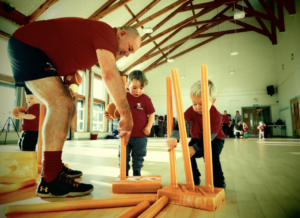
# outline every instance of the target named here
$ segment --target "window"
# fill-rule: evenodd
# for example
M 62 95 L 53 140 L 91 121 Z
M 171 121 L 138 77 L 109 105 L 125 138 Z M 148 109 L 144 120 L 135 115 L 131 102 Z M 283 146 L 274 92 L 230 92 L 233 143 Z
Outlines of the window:
M 6 122 L 9 117 L 13 118 L 12 113 L 12 112 L 15 107 L 15 102 L 16 98 L 15 93 L 15 86 L 10 84 L 2 83 L 0 81 L 0 93 L 4 93 L 6 94 L 2 96 L 0 111 L 0 129 L 1 131 Z M 14 127 L 10 121 L 10 131 L 14 131 Z M 5 129 L 7 129 L 7 125 L 6 123 Z
M 104 116 L 103 118 L 104 106 L 102 104 L 98 104 L 94 103 L 93 106 L 93 131 L 103 131 L 103 120 Z
M 78 73 L 80 74 L 82 78 L 82 82 L 78 89 L 78 94 L 83 95 L 85 95 L 85 73 L 79 71 Z
M 98 79 L 94 79 L 94 90 L 93 95 L 94 93 L 94 98 L 98 99 L 102 99 L 103 101 L 104 91 L 104 86 L 102 81 Z
M 83 131 L 84 129 L 84 101 L 82 100 L 78 100 L 77 105 L 77 131 Z

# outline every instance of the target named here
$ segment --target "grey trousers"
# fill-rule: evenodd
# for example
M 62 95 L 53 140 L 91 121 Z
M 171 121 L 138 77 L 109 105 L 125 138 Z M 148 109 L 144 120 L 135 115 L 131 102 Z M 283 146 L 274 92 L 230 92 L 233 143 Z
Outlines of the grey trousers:
M 126 154 L 127 152 L 126 159 L 126 170 L 129 170 L 130 168 L 130 158 L 132 155 L 132 165 L 133 171 L 140 171 L 143 166 L 144 158 L 146 156 L 147 152 L 147 137 L 131 137 L 127 146 L 126 147 Z M 120 165 L 120 144 L 119 147 L 119 155 L 118 153 L 119 161 L 119 167 Z

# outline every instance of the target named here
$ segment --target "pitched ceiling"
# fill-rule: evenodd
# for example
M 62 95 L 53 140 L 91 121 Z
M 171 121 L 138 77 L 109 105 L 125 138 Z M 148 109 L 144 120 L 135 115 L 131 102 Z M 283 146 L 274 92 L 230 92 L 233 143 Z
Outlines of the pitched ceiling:
M 295 4 L 294 0 L 199 0 L 91 0 L 87 1 L 75 0 L 6 0 L 5 2 L 14 6 L 15 10 L 8 14 L 3 8 L 4 4 L 0 1 L 0 15 L 17 23 L 17 24 L 24 25 L 30 22 L 65 17 L 79 17 L 100 20 L 107 23 L 113 27 L 117 27 L 127 25 L 133 26 L 137 28 L 143 40 L 141 48 L 134 54 L 127 58 L 123 57 L 117 61 L 118 67 L 124 74 L 133 69 L 139 69 L 147 72 L 166 63 L 168 58 L 174 59 L 200 47 L 201 46 L 227 34 L 237 33 L 251 31 L 261 34 L 270 39 L 270 43 L 276 44 L 276 27 L 280 32 L 284 32 L 283 7 L 291 14 L 295 14 Z M 241 20 L 233 20 L 233 13 L 238 10 L 247 12 L 245 18 Z M 154 32 L 150 34 L 144 34 L 143 27 L 152 27 Z

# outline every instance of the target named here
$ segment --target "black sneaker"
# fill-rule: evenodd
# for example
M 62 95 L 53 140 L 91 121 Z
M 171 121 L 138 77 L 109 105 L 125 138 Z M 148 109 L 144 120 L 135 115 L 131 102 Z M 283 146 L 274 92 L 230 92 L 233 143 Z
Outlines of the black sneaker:
M 75 170 L 73 170 L 69 168 L 64 165 L 63 167 L 63 171 L 67 174 L 68 177 L 73 178 L 78 178 L 82 176 L 83 175 L 81 171 Z
M 36 195 L 40 197 L 56 197 L 81 196 L 86 195 L 93 191 L 93 185 L 89 184 L 80 183 L 76 182 L 73 178 L 68 177 L 66 173 L 62 170 L 59 174 L 55 180 L 50 183 L 45 182 L 42 177 L 37 187 L 36 191 Z
M 222 189 L 226 190 L 226 185 L 225 181 L 220 181 L 222 182 L 216 182 L 214 186 L 215 187 L 224 188 Z
M 196 185 L 200 185 L 201 181 L 200 177 L 199 176 L 195 176 L 197 177 L 194 177 L 194 184 Z

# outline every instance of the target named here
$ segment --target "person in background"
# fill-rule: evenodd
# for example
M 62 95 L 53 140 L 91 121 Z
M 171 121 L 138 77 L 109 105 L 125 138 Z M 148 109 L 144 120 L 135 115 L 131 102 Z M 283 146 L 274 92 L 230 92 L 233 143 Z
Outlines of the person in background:
M 241 121 L 237 121 L 239 122 L 235 125 L 234 135 L 235 133 L 236 138 L 240 138 L 243 139 L 243 127 L 241 123 Z
M 242 117 L 239 113 L 239 111 L 236 111 L 236 115 L 234 119 L 235 119 L 235 125 L 237 125 L 239 121 L 242 121 Z
M 259 124 L 260 125 L 256 128 L 259 129 L 259 138 L 264 139 L 264 137 L 265 139 L 264 134 L 266 128 L 266 124 L 265 126 L 264 122 L 260 121 Z
M 154 128 L 155 134 L 154 132 L 154 137 L 158 137 L 159 129 L 159 123 L 158 116 L 155 116 L 154 124 Z
M 227 111 L 225 110 L 223 115 L 222 116 L 222 129 L 224 133 L 226 136 L 227 138 L 228 134 L 228 131 L 230 123 L 229 116 L 227 115 Z
M 248 138 L 247 134 L 248 128 L 247 123 L 245 122 L 243 122 L 243 128 L 244 134 L 244 138 Z
M 268 122 L 268 116 L 266 110 L 263 109 L 259 107 L 257 107 L 256 110 L 258 117 L 258 122 L 263 122 L 265 125 L 265 127 Z M 267 138 L 267 128 L 265 128 L 264 131 L 264 138 Z

